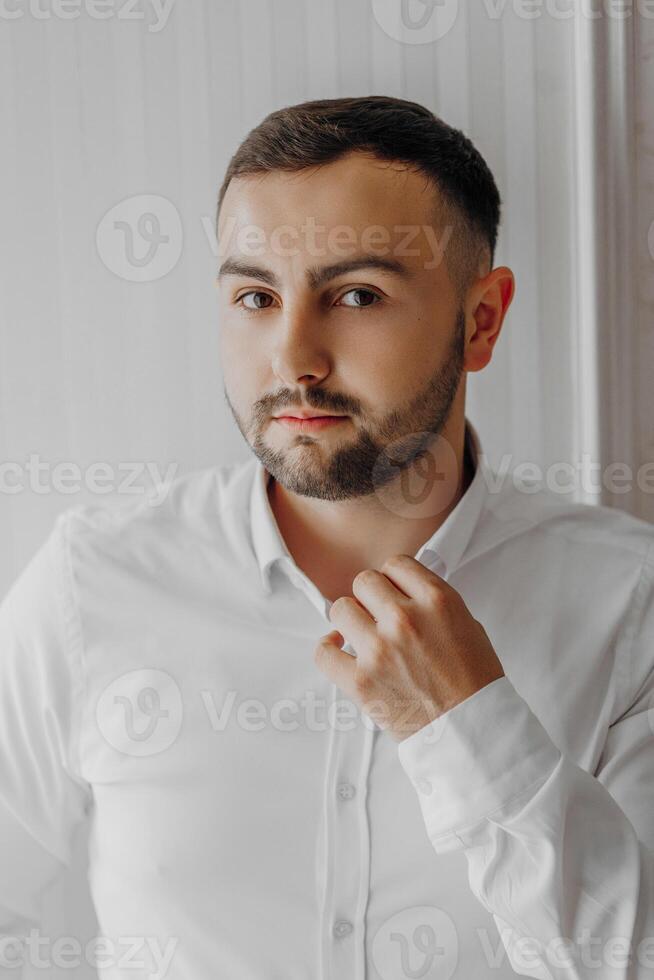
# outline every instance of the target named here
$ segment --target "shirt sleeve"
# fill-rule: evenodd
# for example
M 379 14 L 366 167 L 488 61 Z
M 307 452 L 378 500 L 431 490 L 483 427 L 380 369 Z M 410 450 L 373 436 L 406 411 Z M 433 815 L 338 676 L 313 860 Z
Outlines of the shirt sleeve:
M 40 926 L 42 892 L 70 863 L 73 832 L 86 814 L 91 790 L 80 775 L 77 748 L 83 683 L 80 656 L 80 636 L 73 612 L 71 575 L 66 544 L 67 511 L 56 520 L 53 530 L 10 589 L 0 605 L 0 869 L 0 978 L 10 977 L 16 980 L 25 971 L 15 962 L 28 963 L 29 952 L 22 940 Z
M 582 769 L 556 747 L 543 726 L 506 676 L 497 679 L 398 744 L 399 761 L 416 788 L 429 839 L 437 852 L 464 849 L 470 887 L 483 906 L 492 914 L 513 969 L 520 975 L 547 980 L 645 980 L 654 976 L 654 567 L 650 551 L 644 563 L 625 630 L 627 661 L 621 664 L 622 686 L 632 692 L 608 731 L 599 763 L 594 774 Z

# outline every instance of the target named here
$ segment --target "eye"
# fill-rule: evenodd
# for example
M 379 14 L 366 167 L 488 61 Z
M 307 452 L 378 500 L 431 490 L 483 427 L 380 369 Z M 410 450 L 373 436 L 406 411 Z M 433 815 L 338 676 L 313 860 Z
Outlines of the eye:
M 259 301 L 262 297 L 265 299 L 273 300 L 273 298 L 270 294 L 260 291 L 250 291 L 250 292 L 243 294 L 234 301 L 235 305 L 239 305 L 244 309 L 254 311 L 269 308 L 267 305 L 260 305 Z M 241 301 L 251 297 L 256 297 L 257 301 L 251 306 Z
M 359 295 L 364 297 L 364 302 L 346 303 L 342 305 L 354 307 L 355 308 L 365 308 L 371 306 L 376 305 L 377 301 L 381 302 L 382 300 L 381 296 L 375 292 L 369 289 L 361 287 L 357 287 L 344 293 L 340 300 L 349 295 L 359 294 Z M 368 301 L 370 297 L 373 301 Z

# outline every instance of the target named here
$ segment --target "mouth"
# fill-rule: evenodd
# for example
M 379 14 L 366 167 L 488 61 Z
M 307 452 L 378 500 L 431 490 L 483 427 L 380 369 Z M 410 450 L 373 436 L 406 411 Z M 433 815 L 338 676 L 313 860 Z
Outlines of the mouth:
M 316 431 L 336 425 L 345 421 L 349 417 L 334 415 L 319 415 L 308 417 L 300 417 L 289 415 L 287 416 L 279 416 L 273 417 L 273 421 L 278 423 L 289 429 L 297 431 Z

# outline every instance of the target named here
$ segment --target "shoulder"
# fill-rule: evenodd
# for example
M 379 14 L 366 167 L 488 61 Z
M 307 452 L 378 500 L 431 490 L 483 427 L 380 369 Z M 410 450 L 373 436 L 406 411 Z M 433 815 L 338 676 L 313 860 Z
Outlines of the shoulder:
M 489 543 L 495 538 L 500 542 L 513 540 L 518 544 L 530 543 L 534 548 L 547 547 L 564 553 L 617 559 L 638 564 L 654 562 L 654 525 L 619 508 L 573 501 L 568 493 L 558 493 L 540 484 L 516 484 L 508 480 L 499 489 L 487 486 L 487 505 L 481 520 L 481 534 Z
M 550 602 L 560 609 L 568 601 L 589 610 L 597 609 L 598 595 L 605 603 L 614 605 L 617 615 L 646 589 L 654 568 L 654 525 L 617 508 L 572 501 L 569 494 L 559 494 L 540 484 L 530 484 L 525 492 L 524 485 L 506 479 L 501 486 L 497 484 L 486 487 L 484 505 L 464 557 L 465 562 L 484 556 L 491 562 L 497 577 L 512 581 L 518 591 L 537 588 L 544 602 Z
M 123 561 L 130 555 L 134 558 L 167 549 L 188 549 L 194 542 L 199 545 L 210 543 L 214 548 L 228 541 L 235 532 L 246 533 L 248 518 L 247 510 L 254 469 L 254 459 L 198 469 L 179 476 L 150 493 L 143 492 L 110 502 L 87 503 L 67 508 L 56 519 L 52 537 L 74 556 L 119 557 Z

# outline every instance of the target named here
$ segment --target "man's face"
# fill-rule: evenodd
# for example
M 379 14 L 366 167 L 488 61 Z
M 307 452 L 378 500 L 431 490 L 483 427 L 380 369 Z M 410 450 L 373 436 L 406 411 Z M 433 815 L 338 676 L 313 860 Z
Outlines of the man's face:
M 465 344 L 465 318 L 442 255 L 450 232 L 429 224 L 434 200 L 433 185 L 400 165 L 377 160 L 369 154 L 353 153 L 329 165 L 296 173 L 275 173 L 232 180 L 223 199 L 218 232 L 222 270 L 219 280 L 222 357 L 226 398 L 242 435 L 269 472 L 288 491 L 320 499 L 341 500 L 369 494 L 397 477 L 400 471 L 422 456 L 446 423 L 462 378 Z M 314 411 L 342 416 L 336 423 L 300 427 L 275 418 Z M 345 264 L 366 257 L 355 269 L 345 269 Z

